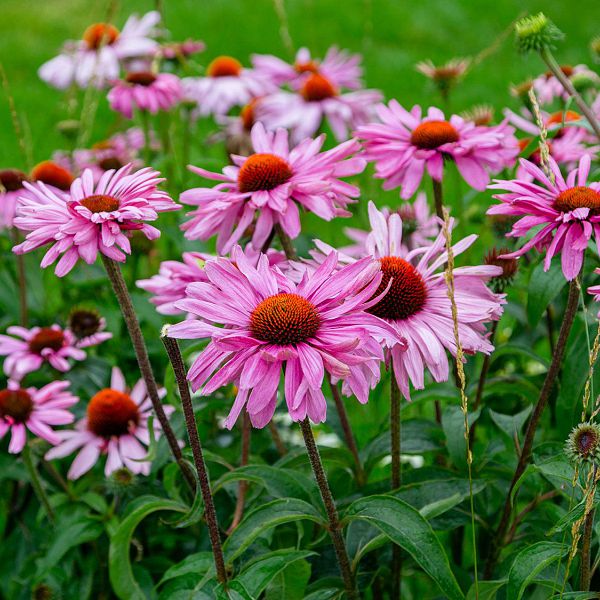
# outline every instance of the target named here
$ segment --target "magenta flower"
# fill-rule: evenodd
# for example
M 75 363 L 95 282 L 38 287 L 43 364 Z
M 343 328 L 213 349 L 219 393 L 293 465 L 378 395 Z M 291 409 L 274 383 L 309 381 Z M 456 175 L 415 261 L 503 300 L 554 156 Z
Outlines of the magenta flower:
M 226 115 L 232 107 L 247 105 L 252 99 L 276 91 L 276 86 L 269 80 L 252 69 L 243 68 L 240 62 L 234 58 L 227 56 L 219 56 L 208 65 L 205 77 L 187 77 L 182 80 L 186 99 L 195 102 L 197 106 L 195 116 L 220 115 Z
M 496 180 L 489 188 L 504 190 L 508 193 L 494 195 L 502 204 L 492 206 L 487 213 L 522 217 L 514 225 L 508 237 L 524 237 L 534 228 L 541 227 L 519 250 L 503 256 L 510 258 L 521 256 L 534 247 L 539 251 L 546 249 L 544 269 L 548 271 L 552 257 L 561 252 L 562 271 L 568 281 L 579 275 L 588 241 L 593 237 L 600 245 L 600 182 L 587 183 L 591 161 L 588 154 L 581 158 L 578 168 L 570 172 L 565 180 L 555 160 L 551 156 L 549 162 L 555 181 L 551 181 L 536 165 L 523 159 L 519 160 L 522 168 L 541 185 L 521 180 Z
M 187 58 L 195 54 L 203 52 L 205 49 L 205 43 L 199 40 L 188 39 L 182 42 L 171 42 L 163 44 L 157 52 L 157 56 L 164 58 L 166 60 L 174 61 Z
M 383 359 L 381 345 L 375 338 L 392 335 L 386 323 L 364 311 L 380 283 L 379 266 L 368 258 L 337 271 L 337 254 L 332 252 L 312 276 L 306 276 L 297 286 L 274 267 L 270 267 L 266 256 L 262 256 L 254 268 L 237 245 L 232 252 L 232 260 L 220 258 L 206 263 L 207 282 L 190 284 L 187 289 L 188 298 L 175 304 L 181 310 L 190 312 L 202 319 L 188 320 L 170 327 L 167 335 L 178 338 L 210 338 L 209 344 L 194 362 L 188 374 L 193 390 L 207 396 L 224 385 L 235 383 L 238 393 L 225 424 L 230 429 L 245 406 L 255 427 L 265 427 L 276 409 L 278 384 L 285 366 L 285 399 L 292 419 L 298 421 L 308 417 L 314 422 L 325 421 L 326 403 L 321 389 L 326 370 L 335 380 L 342 379 L 347 383 L 346 393 L 352 391 L 362 403 L 368 401 L 368 393 L 378 374 L 369 381 L 361 367 Z
M 156 114 L 160 111 L 168 111 L 179 103 L 183 97 L 183 88 L 180 80 L 176 75 L 168 73 L 155 74 L 148 71 L 129 72 L 124 80 L 117 80 L 107 96 L 111 109 L 121 114 L 130 120 L 133 116 L 134 109 L 147 112 L 151 114 Z
M 139 380 L 129 394 L 122 372 L 118 368 L 113 367 L 110 388 L 102 389 L 90 399 L 85 417 L 78 421 L 74 430 L 64 430 L 57 432 L 60 442 L 46 454 L 45 459 L 50 460 L 64 457 L 80 449 L 68 472 L 68 479 L 77 479 L 95 465 L 101 454 L 107 455 L 104 472 L 107 477 L 115 470 L 125 467 L 133 473 L 148 475 L 151 467 L 151 461 L 142 460 L 147 454 L 146 448 L 150 442 L 148 419 L 152 412 L 152 406 L 143 380 Z M 159 423 L 154 423 L 154 433 L 157 438 L 160 434 Z M 165 405 L 164 409 L 168 416 L 174 411 L 174 407 Z M 159 388 L 159 397 L 163 397 L 167 394 L 165 388 Z
M 37 371 L 45 361 L 58 371 L 65 372 L 71 369 L 68 359 L 80 361 L 85 359 L 86 353 L 79 348 L 75 337 L 72 332 L 67 329 L 61 329 L 57 324 L 50 327 L 35 327 L 28 329 L 18 326 L 12 326 L 7 328 L 8 335 L 0 335 L 0 356 L 6 356 L 4 363 L 4 372 L 9 378 L 19 381 L 28 373 Z
M 534 79 L 532 85 L 539 103 L 543 105 L 552 103 L 556 98 L 564 100 L 565 102 L 569 99 L 569 95 L 564 89 L 559 80 L 550 72 L 546 72 Z M 585 65 L 581 64 L 576 66 L 564 65 L 560 67 L 563 73 L 569 78 L 579 73 L 586 72 L 590 72 L 590 69 Z
M 273 55 L 264 55 L 256 54 L 252 56 L 252 63 L 256 72 L 263 75 L 269 79 L 277 86 L 288 84 L 294 89 L 299 89 L 307 78 L 313 73 L 318 73 L 324 76 L 337 88 L 357 89 L 361 88 L 362 67 L 360 66 L 361 58 L 360 54 L 351 54 L 334 46 L 327 51 L 322 61 L 312 58 L 310 52 L 307 48 L 300 48 L 296 54 L 295 61 L 292 65 Z
M 441 270 L 447 260 L 444 235 L 441 231 L 433 243 L 408 251 L 403 243 L 403 226 L 400 214 L 394 213 L 387 216 L 369 201 L 369 216 L 372 229 L 365 243 L 365 255 L 378 259 L 383 276 L 377 294 L 389 287 L 389 291 L 368 311 L 387 322 L 396 333 L 396 341 L 383 341 L 386 348 L 386 358 L 393 360 L 394 373 L 400 389 L 405 398 L 410 399 L 410 383 L 416 389 L 424 389 L 424 369 L 428 369 L 436 382 L 447 381 L 449 372 L 446 349 L 455 357 L 456 350 L 454 327 L 444 274 Z M 485 323 L 501 318 L 504 295 L 491 293 L 485 282 L 503 272 L 501 267 L 489 265 L 454 268 L 455 298 L 458 311 L 459 338 L 464 351 L 469 354 L 477 352 L 489 353 L 494 349 L 487 338 Z M 316 241 L 319 252 L 312 252 L 314 260 L 304 265 L 309 271 L 324 260 L 331 250 L 329 245 Z M 456 257 L 474 243 L 477 236 L 471 235 L 453 245 L 453 252 Z M 354 264 L 355 258 L 341 255 L 339 261 Z
M 183 261 L 164 261 L 160 264 L 159 273 L 148 279 L 136 281 L 136 286 L 154 295 L 150 300 L 156 307 L 157 312 L 167 315 L 179 315 L 185 312 L 176 307 L 176 302 L 186 298 L 186 288 L 191 283 L 209 281 L 204 268 L 206 261 L 215 259 L 215 256 L 197 252 L 187 252 L 182 255 Z M 282 264 L 286 261 L 284 253 L 269 248 L 266 255 L 271 266 Z M 249 243 L 244 250 L 244 253 L 252 265 L 256 266 L 261 253 Z
M 70 381 L 54 381 L 39 389 L 31 387 L 26 389 L 22 388 L 14 381 L 9 381 L 8 388 L 0 391 L 0 440 L 11 430 L 11 439 L 8 449 L 10 453 L 20 453 L 26 444 L 27 430 L 51 444 L 56 444 L 60 442 L 59 434 L 52 429 L 53 426 L 71 424 L 74 420 L 74 415 L 68 409 L 80 400 L 67 391 Z
M 323 135 L 315 139 L 306 139 L 290 151 L 287 131 L 267 132 L 260 122 L 252 128 L 252 143 L 256 153 L 248 157 L 232 156 L 234 165 L 223 168 L 223 175 L 192 166 L 192 171 L 204 177 L 222 182 L 213 188 L 194 188 L 183 192 L 180 199 L 184 204 L 197 205 L 197 209 L 188 214 L 193 217 L 182 225 L 186 238 L 205 240 L 216 234 L 218 251 L 225 254 L 237 243 L 255 219 L 252 241 L 255 248 L 261 248 L 276 224 L 280 224 L 285 233 L 295 239 L 300 233 L 299 205 L 326 220 L 351 214 L 345 209 L 360 193 L 358 188 L 339 179 L 362 172 L 366 164 L 363 159 L 352 155 L 359 150 L 358 141 L 351 140 L 324 152 L 320 152 L 325 139 Z
M 66 89 L 74 83 L 83 88 L 93 85 L 102 88 L 107 81 L 118 78 L 121 66 L 128 60 L 154 56 L 159 44 L 153 39 L 156 26 L 160 20 L 160 13 L 153 11 L 139 18 L 135 15 L 130 16 L 121 31 L 112 25 L 105 23 L 96 23 L 87 28 L 81 41 L 73 41 L 67 42 L 58 56 L 43 64 L 38 71 L 40 78 L 50 85 L 59 89 Z
M 600 302 L 600 284 L 594 286 L 590 286 L 587 290 L 589 294 L 593 295 L 593 299 L 596 303 Z M 599 274 L 600 274 L 600 268 L 594 269 L 594 273 Z M 600 317 L 600 309 L 597 315 L 598 317 L 599 319 Z
M 514 130 L 504 125 L 495 127 L 479 126 L 456 115 L 446 122 L 443 111 L 430 107 L 423 118 L 421 106 L 414 106 L 409 113 L 395 100 L 391 100 L 387 106 L 382 104 L 376 108 L 382 123 L 373 123 L 358 128 L 357 135 L 363 139 L 366 159 L 375 163 L 377 177 L 384 179 L 383 189 L 401 188 L 401 197 L 408 200 L 420 185 L 425 169 L 435 181 L 442 181 L 445 160 L 452 160 L 467 183 L 476 190 L 484 190 L 489 182 L 489 173 L 496 173 L 508 166 L 513 166 L 519 150 L 516 140 L 512 134 Z
M 5 169 L 0 171 L 0 231 L 11 229 L 16 215 L 17 201 L 19 196 L 27 195 L 27 191 L 23 185 L 30 178 L 24 173 L 15 169 Z
M 174 203 L 167 193 L 159 190 L 157 186 L 162 182 L 157 171 L 147 167 L 130 175 L 131 165 L 127 165 L 117 171 L 108 170 L 95 185 L 92 173 L 89 169 L 72 183 L 67 200 L 58 196 L 42 183 L 36 185 L 24 184 L 32 194 L 31 198 L 21 198 L 15 225 L 23 231 L 29 231 L 24 242 L 15 247 L 13 251 L 18 254 L 24 254 L 52 242 L 40 265 L 44 268 L 56 261 L 62 253 L 54 272 L 61 277 L 70 272 L 80 258 L 90 265 L 95 261 L 99 252 L 117 261 L 124 262 L 125 254 L 131 253 L 128 233 L 138 229 L 149 239 L 155 239 L 161 235 L 158 229 L 144 222 L 157 220 L 159 212 L 177 210 L 180 206 Z
M 382 100 L 382 94 L 377 90 L 358 90 L 342 94 L 335 84 L 321 73 L 311 73 L 303 82 L 298 91 L 294 93 L 283 91 L 271 94 L 261 100 L 261 114 L 260 119 L 268 129 L 285 128 L 291 130 L 292 140 L 295 144 L 306 138 L 314 136 L 325 122 L 329 125 L 337 141 L 347 140 L 352 130 L 369 122 L 374 116 L 374 106 Z

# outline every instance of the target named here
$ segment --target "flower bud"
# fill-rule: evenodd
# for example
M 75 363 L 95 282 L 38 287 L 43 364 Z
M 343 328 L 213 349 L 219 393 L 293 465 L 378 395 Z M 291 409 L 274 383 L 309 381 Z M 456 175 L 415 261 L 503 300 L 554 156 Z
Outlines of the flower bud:
M 541 51 L 541 50 L 554 47 L 554 42 L 562 40 L 564 35 L 547 16 L 540 12 L 536 15 L 531 15 L 518 20 L 515 25 L 515 31 L 516 43 L 519 50 L 524 53 L 531 51 Z

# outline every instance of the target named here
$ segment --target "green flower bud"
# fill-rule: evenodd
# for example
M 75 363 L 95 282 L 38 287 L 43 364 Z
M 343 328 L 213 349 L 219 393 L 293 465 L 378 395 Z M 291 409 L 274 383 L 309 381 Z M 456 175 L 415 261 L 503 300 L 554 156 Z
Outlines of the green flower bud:
M 536 15 L 532 15 L 518 20 L 515 26 L 515 33 L 518 50 L 524 53 L 531 51 L 539 51 L 546 48 L 554 48 L 554 41 L 559 41 L 564 38 L 564 34 L 541 12 Z

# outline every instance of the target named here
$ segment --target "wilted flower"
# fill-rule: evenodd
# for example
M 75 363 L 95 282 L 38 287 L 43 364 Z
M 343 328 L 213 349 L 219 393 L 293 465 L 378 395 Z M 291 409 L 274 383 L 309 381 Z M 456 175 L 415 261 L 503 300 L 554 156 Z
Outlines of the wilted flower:
M 112 333 L 104 331 L 106 327 L 106 320 L 95 310 L 84 308 L 76 308 L 71 311 L 68 321 L 68 329 L 72 332 L 76 339 L 76 343 L 77 347 L 82 348 L 97 345 L 107 340 L 112 338 Z
M 470 64 L 470 60 L 455 58 L 442 65 L 437 66 L 430 60 L 417 63 L 415 69 L 433 81 L 443 97 L 447 97 L 450 89 L 456 85 L 466 72 Z
M 461 113 L 462 118 L 473 123 L 478 126 L 488 126 L 492 124 L 494 120 L 494 109 L 491 105 L 484 104 L 473 106 L 470 110 Z
M 518 49 L 522 52 L 537 51 L 554 47 L 554 42 L 562 40 L 565 35 L 541 12 L 536 15 L 531 15 L 518 20 L 515 25 L 515 37 Z
M 585 422 L 577 425 L 570 433 L 565 445 L 565 451 L 571 460 L 575 462 L 585 462 L 597 464 L 600 459 L 600 426 L 593 422 Z
M 86 416 L 77 423 L 74 430 L 64 430 L 57 432 L 61 442 L 46 454 L 46 460 L 65 457 L 80 449 L 68 472 L 69 479 L 77 479 L 95 465 L 102 453 L 107 455 L 104 472 L 107 477 L 112 473 L 124 466 L 133 473 L 148 475 L 151 467 L 151 462 L 142 459 L 147 455 L 146 447 L 150 442 L 150 434 L 148 428 L 148 420 L 152 411 L 152 405 L 143 380 L 139 380 L 129 393 L 121 370 L 113 367 L 110 388 L 102 389 L 92 397 L 88 404 Z M 165 405 L 164 410 L 167 415 L 173 413 L 174 407 Z M 157 438 L 160 433 L 159 424 L 154 424 L 154 433 Z M 158 390 L 160 399 L 166 395 L 166 390 L 162 387 Z
M 57 432 L 52 429 L 53 426 L 70 424 L 74 421 L 74 415 L 67 409 L 78 402 L 78 398 L 67 391 L 70 381 L 55 381 L 39 389 L 33 388 L 21 388 L 17 382 L 9 381 L 8 388 L 0 390 L 0 438 L 2 438 L 11 430 L 11 439 L 8 449 L 10 453 L 20 453 L 26 444 L 27 430 L 51 444 L 56 444 L 60 442 L 60 438 Z

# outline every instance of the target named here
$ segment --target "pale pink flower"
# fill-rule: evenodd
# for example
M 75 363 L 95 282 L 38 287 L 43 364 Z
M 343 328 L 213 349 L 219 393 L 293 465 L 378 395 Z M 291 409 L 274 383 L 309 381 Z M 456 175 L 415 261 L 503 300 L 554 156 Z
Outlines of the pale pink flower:
M 375 163 L 376 176 L 385 180 L 383 186 L 385 190 L 401 187 L 400 197 L 407 199 L 413 195 L 421 183 L 425 170 L 436 181 L 442 181 L 445 161 L 452 160 L 467 183 L 476 190 L 483 191 L 489 182 L 489 173 L 496 173 L 513 164 L 519 151 L 516 139 L 512 134 L 514 129 L 503 124 L 491 127 L 479 126 L 454 114 L 448 122 L 440 109 L 430 107 L 423 118 L 421 106 L 414 106 L 409 113 L 395 100 L 391 100 L 387 106 L 382 104 L 377 106 L 377 113 L 383 123 L 374 123 L 358 128 L 357 135 L 364 140 L 366 159 Z
M 151 468 L 151 461 L 143 460 L 147 455 L 147 447 L 150 443 L 148 420 L 152 412 L 152 406 L 144 381 L 140 379 L 129 393 L 122 371 L 113 367 L 110 388 L 101 389 L 88 403 L 86 416 L 77 422 L 74 430 L 62 430 L 57 433 L 60 438 L 60 443 L 50 450 L 44 457 L 48 460 L 65 457 L 79 450 L 68 472 L 68 479 L 76 479 L 94 467 L 101 455 L 107 455 L 104 471 L 106 477 L 116 470 L 125 467 L 133 473 L 148 475 Z M 160 427 L 158 423 L 153 423 L 155 437 L 160 436 Z M 174 410 L 173 406 L 164 405 L 165 414 L 170 415 Z M 159 388 L 159 397 L 163 398 L 166 394 L 165 388 Z
M 337 141 L 347 140 L 352 130 L 359 126 L 367 123 L 374 118 L 374 106 L 384 98 L 379 90 L 359 90 L 343 93 L 324 75 L 315 72 L 306 78 L 297 92 L 282 91 L 268 95 L 261 102 L 261 120 L 270 130 L 282 127 L 291 130 L 294 143 L 316 134 L 323 125 L 328 125 Z
M 162 45 L 157 52 L 158 56 L 166 60 L 174 61 L 187 58 L 195 54 L 203 52 L 206 46 L 204 42 L 197 40 L 188 39 L 182 42 L 170 42 Z
M 168 73 L 161 73 L 155 74 L 148 71 L 129 72 L 124 80 L 116 81 L 107 96 L 111 108 L 130 120 L 133 116 L 134 109 L 156 115 L 159 111 L 168 111 L 179 103 L 183 97 L 183 88 L 180 80 L 176 75 Z
M 425 192 L 419 192 L 413 202 L 407 202 L 402 204 L 397 208 L 393 210 L 387 207 L 382 208 L 382 213 L 387 218 L 394 213 L 398 213 L 402 221 L 403 233 L 403 250 L 408 251 L 421 246 L 429 245 L 438 234 L 440 230 L 437 217 L 430 212 Z M 365 255 L 365 245 L 370 235 L 369 231 L 353 228 L 344 228 L 344 233 L 356 243 L 340 249 L 342 253 L 355 257 L 361 257 Z
M 121 68 L 130 60 L 154 56 L 159 44 L 153 39 L 156 26 L 160 20 L 160 14 L 155 10 L 139 18 L 135 15 L 130 16 L 121 31 L 111 24 L 97 23 L 87 28 L 81 41 L 68 41 L 58 56 L 43 64 L 38 71 L 40 78 L 50 85 L 59 89 L 66 89 L 74 83 L 83 88 L 90 86 L 103 87 L 108 81 L 118 78 Z
M 18 197 L 27 194 L 27 190 L 23 186 L 24 182 L 29 180 L 27 174 L 15 169 L 5 169 L 0 171 L 0 231 L 4 230 L 8 230 L 12 228 L 14 219 L 16 215 L 16 210 Z
M 538 101 L 541 105 L 550 104 L 556 99 L 568 100 L 569 96 L 558 79 L 549 71 L 540 75 L 532 81 L 532 85 Z M 578 73 L 589 71 L 589 68 L 585 65 L 581 64 L 576 66 L 564 65 L 560 67 L 563 73 L 569 78 Z
M 53 263 L 62 255 L 54 272 L 61 277 L 70 272 L 80 258 L 90 265 L 95 262 L 98 252 L 120 262 L 125 262 L 125 255 L 131 252 L 128 233 L 139 229 L 150 240 L 160 237 L 160 230 L 144 222 L 157 220 L 159 213 L 180 208 L 168 195 L 157 187 L 164 179 L 159 178 L 159 173 L 150 168 L 144 168 L 130 175 L 131 165 L 127 165 L 117 171 L 109 170 L 95 184 L 91 170 L 85 170 L 82 176 L 74 180 L 67 199 L 58 196 L 42 183 L 35 185 L 25 184 L 31 194 L 31 198 L 21 198 L 15 225 L 23 231 L 29 231 L 24 242 L 12 249 L 19 255 L 52 243 L 41 263 L 43 268 Z
M 600 302 L 600 284 L 592 286 L 590 286 L 587 290 L 589 294 L 593 295 L 593 299 L 596 303 Z M 594 270 L 595 275 L 596 274 L 600 274 L 600 268 L 598 268 Z M 600 309 L 597 315 L 599 319 L 600 317 Z
M 294 64 L 290 64 L 275 56 L 255 54 L 251 57 L 253 66 L 257 73 L 261 74 L 268 78 L 277 86 L 288 84 L 294 89 L 300 89 L 304 81 L 313 73 L 319 73 L 328 79 L 336 88 L 359 89 L 362 85 L 361 79 L 362 75 L 361 58 L 360 54 L 352 54 L 345 50 L 341 50 L 333 45 L 322 60 L 312 58 L 309 50 L 304 47 L 299 49 L 296 54 Z
M 573 111 L 550 113 L 542 111 L 542 116 L 545 126 L 549 133 L 548 145 L 549 153 L 558 164 L 570 169 L 574 167 L 584 155 L 594 156 L 596 152 L 600 150 L 600 145 L 592 146 L 585 145 L 589 138 L 589 133 L 585 127 L 579 127 L 572 125 L 564 126 L 564 123 L 575 123 L 583 118 Z M 534 117 L 528 111 L 522 116 L 507 109 L 504 112 L 509 122 L 519 129 L 534 137 L 519 139 L 519 144 L 522 150 L 527 149 L 531 153 L 525 158 L 540 167 L 540 154 L 539 145 L 536 141 L 540 133 Z M 516 175 L 519 180 L 532 181 L 533 177 L 519 164 Z
M 369 201 L 369 216 L 372 230 L 366 241 L 364 255 L 378 259 L 383 275 L 377 294 L 389 287 L 389 291 L 368 311 L 387 322 L 396 332 L 397 341 L 382 341 L 386 349 L 386 361 L 392 360 L 396 380 L 404 397 L 410 400 L 410 383 L 416 389 L 424 389 L 424 372 L 427 368 L 436 382 L 446 381 L 450 372 L 446 351 L 456 356 L 456 346 L 450 299 L 442 268 L 447 261 L 444 233 L 440 232 L 434 242 L 408 251 L 403 243 L 403 230 L 401 217 L 397 212 L 386 216 Z M 502 267 L 488 265 L 468 266 L 453 269 L 460 341 L 464 351 L 469 355 L 479 351 L 488 354 L 493 350 L 486 331 L 486 323 L 500 318 L 505 295 L 492 293 L 485 284 L 489 279 L 502 273 Z M 327 257 L 332 248 L 320 241 L 315 241 L 319 252 L 313 252 L 313 261 L 305 262 L 304 267 L 310 272 Z M 473 244 L 477 236 L 471 235 L 454 244 L 453 253 L 455 258 Z M 354 264 L 355 258 L 340 254 L 340 262 Z
M 54 445 L 60 442 L 60 436 L 52 427 L 69 424 L 74 421 L 74 416 L 68 409 L 80 400 L 67 391 L 70 381 L 55 381 L 48 384 L 39 389 L 33 387 L 22 388 L 15 381 L 9 381 L 6 389 L 0 391 L 0 440 L 10 431 L 11 439 L 8 448 L 9 453 L 21 453 L 27 441 L 27 429 L 36 436 Z
M 394 335 L 383 321 L 363 311 L 375 302 L 373 295 L 381 280 L 378 263 L 368 258 L 338 270 L 337 254 L 333 251 L 314 273 L 305 276 L 297 286 L 277 268 L 269 266 L 267 256 L 261 256 L 256 267 L 252 266 L 240 248 L 235 246 L 231 260 L 220 258 L 206 263 L 207 282 L 189 284 L 187 291 L 188 298 L 177 303 L 177 308 L 200 317 L 168 327 L 168 335 L 176 338 L 193 339 L 209 338 L 210 342 L 194 362 L 188 374 L 193 390 L 207 396 L 224 385 L 235 383 L 239 392 L 224 425 L 232 427 L 245 406 L 254 427 L 264 427 L 272 417 L 277 403 L 277 392 L 283 368 L 285 372 L 285 400 L 292 419 L 298 421 L 308 418 L 317 423 L 325 420 L 327 405 L 321 389 L 326 372 L 336 380 L 346 381 L 345 393 L 354 393 L 361 403 L 367 402 L 370 389 L 377 383 L 379 372 L 365 373 L 363 367 L 371 368 L 383 358 L 379 338 Z
M 0 335 L 0 356 L 6 356 L 4 363 L 4 372 L 9 378 L 19 381 L 28 373 L 36 371 L 46 362 L 58 371 L 65 372 L 71 369 L 71 365 L 68 359 L 80 361 L 85 359 L 86 353 L 78 347 L 75 336 L 67 329 L 63 329 L 56 324 L 49 327 L 34 327 L 30 329 L 18 326 L 12 326 L 7 328 L 8 335 Z
M 288 236 L 295 239 L 300 233 L 299 205 L 326 220 L 351 215 L 346 209 L 360 193 L 358 188 L 338 178 L 354 175 L 363 171 L 366 161 L 353 155 L 361 148 L 356 140 L 351 140 L 324 152 L 320 152 L 325 136 L 304 140 L 290 151 L 287 131 L 267 132 L 260 122 L 252 128 L 252 142 L 255 153 L 248 157 L 232 156 L 234 165 L 225 167 L 222 174 L 213 173 L 197 167 L 191 167 L 192 171 L 205 178 L 220 181 L 214 188 L 194 188 L 183 192 L 180 199 L 184 204 L 197 205 L 197 209 L 188 214 L 193 217 L 182 225 L 186 238 L 205 240 L 216 234 L 218 251 L 225 254 L 240 240 L 250 225 L 255 224 L 251 242 L 259 250 L 270 234 L 275 224 L 279 224 Z
M 520 165 L 537 184 L 519 179 L 513 180 L 495 180 L 489 188 L 509 192 L 493 196 L 502 202 L 489 208 L 488 214 L 521 217 L 512 227 L 509 237 L 524 237 L 533 229 L 541 226 L 519 250 L 503 256 L 510 258 L 521 256 L 534 247 L 540 252 L 545 249 L 544 269 L 549 270 L 552 257 L 561 252 L 562 271 L 568 281 L 579 275 L 588 243 L 593 236 L 600 246 L 600 182 L 587 183 L 591 162 L 589 154 L 581 158 L 578 167 L 571 171 L 565 180 L 555 160 L 550 156 L 549 165 L 554 177 L 553 183 L 540 168 L 531 162 L 521 159 Z
M 205 269 L 206 262 L 217 258 L 212 255 L 196 252 L 184 252 L 181 261 L 170 260 L 161 262 L 159 269 L 159 273 L 148 279 L 136 281 L 136 286 L 154 295 L 150 300 L 156 307 L 157 312 L 167 315 L 179 315 L 184 312 L 175 306 L 178 301 L 186 298 L 186 288 L 191 283 L 208 281 Z M 271 266 L 278 265 L 282 266 L 286 259 L 284 253 L 269 248 L 266 254 Z M 261 254 L 249 243 L 244 250 L 244 253 L 252 265 L 255 266 Z
M 232 107 L 247 105 L 252 99 L 275 91 L 276 87 L 266 78 L 253 70 L 244 68 L 237 59 L 227 56 L 220 56 L 213 60 L 207 67 L 205 77 L 187 77 L 182 80 L 185 98 L 190 101 L 195 102 L 197 106 L 193 116 L 226 115 Z

